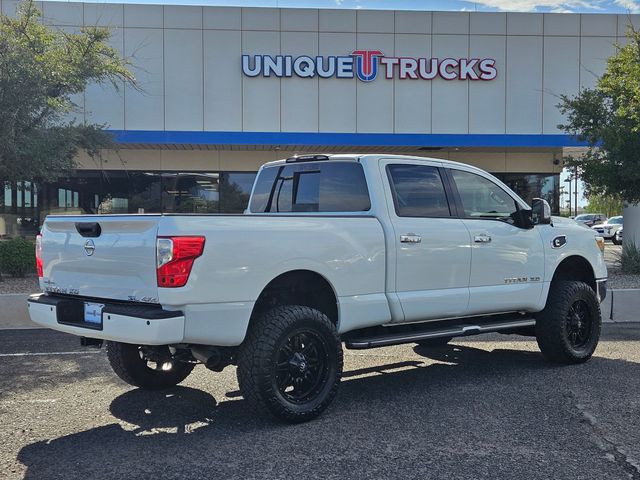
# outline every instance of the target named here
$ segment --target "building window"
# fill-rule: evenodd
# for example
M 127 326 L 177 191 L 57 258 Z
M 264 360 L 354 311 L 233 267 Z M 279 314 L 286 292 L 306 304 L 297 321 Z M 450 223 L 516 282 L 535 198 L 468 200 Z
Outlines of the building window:
M 58 208 L 64 209 L 77 208 L 79 207 L 79 192 L 62 188 L 58 188 Z
M 241 213 L 246 209 L 256 172 L 154 172 L 128 171 L 77 171 L 75 176 L 62 178 L 53 184 L 45 185 L 42 194 L 44 204 L 41 209 L 43 218 L 49 214 L 111 214 L 144 213 Z M 36 202 L 35 195 L 32 202 Z M 11 199 L 11 190 L 8 195 Z
M 189 173 L 179 173 L 162 173 L 162 195 L 161 208 L 163 212 L 182 213 L 218 213 L 220 200 L 219 189 L 219 179 L 220 175 L 217 173 L 203 173 L 199 174 Z
M 104 171 L 101 181 L 100 194 L 100 201 L 97 214 L 155 213 L 161 213 L 160 197 L 161 193 L 161 174 L 153 172 Z
M 11 207 L 12 205 L 12 189 L 10 184 L 6 183 L 4 185 L 4 202 L 3 206 L 6 207 Z
M 220 213 L 242 213 L 247 209 L 250 195 L 256 175 L 253 171 L 249 173 L 222 173 L 220 184 Z
M 559 214 L 559 174 L 530 174 L 508 173 L 499 173 L 494 175 L 501 180 L 514 191 L 530 205 L 531 205 L 533 198 L 543 198 L 549 203 L 553 214 Z

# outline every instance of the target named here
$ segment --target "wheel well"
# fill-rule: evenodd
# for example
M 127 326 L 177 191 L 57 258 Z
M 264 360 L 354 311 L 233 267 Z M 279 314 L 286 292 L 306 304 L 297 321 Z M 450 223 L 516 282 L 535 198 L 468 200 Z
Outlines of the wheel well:
M 592 266 L 584 257 L 578 256 L 571 256 L 564 259 L 557 267 L 552 280 L 552 283 L 560 280 L 575 280 L 585 282 L 595 291 L 597 291 L 595 276 Z
M 337 298 L 331 285 L 321 274 L 307 270 L 297 270 L 282 274 L 274 279 L 263 289 L 254 306 L 251 317 L 252 321 L 266 311 L 280 305 L 304 305 L 318 310 L 324 313 L 336 326 L 338 323 L 338 307 Z

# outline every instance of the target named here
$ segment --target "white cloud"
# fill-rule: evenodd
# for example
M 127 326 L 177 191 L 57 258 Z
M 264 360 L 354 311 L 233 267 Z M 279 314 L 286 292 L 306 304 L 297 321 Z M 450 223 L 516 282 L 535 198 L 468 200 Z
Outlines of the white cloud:
M 548 8 L 554 11 L 571 12 L 579 8 L 598 10 L 602 10 L 602 0 L 567 0 L 563 1 L 553 0 L 477 0 L 474 2 L 484 6 L 505 11 L 520 11 L 525 12 L 534 11 L 540 8 Z M 615 3 L 623 2 L 626 3 L 636 3 L 631 0 L 615 0 Z
M 632 13 L 639 13 L 640 11 L 640 5 L 637 1 L 629 0 L 615 0 L 614 3 L 619 6 Z
M 343 4 L 344 0 L 335 0 L 335 4 L 338 6 L 341 6 Z

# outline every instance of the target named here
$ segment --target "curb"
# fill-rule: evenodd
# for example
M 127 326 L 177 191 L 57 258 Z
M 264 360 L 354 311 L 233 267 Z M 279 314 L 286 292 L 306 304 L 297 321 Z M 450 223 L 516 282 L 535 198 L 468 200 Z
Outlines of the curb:
M 630 289 L 610 289 L 605 299 L 601 305 L 602 314 L 603 318 L 603 322 L 610 323 L 615 323 L 640 322 L 640 288 L 632 288 Z

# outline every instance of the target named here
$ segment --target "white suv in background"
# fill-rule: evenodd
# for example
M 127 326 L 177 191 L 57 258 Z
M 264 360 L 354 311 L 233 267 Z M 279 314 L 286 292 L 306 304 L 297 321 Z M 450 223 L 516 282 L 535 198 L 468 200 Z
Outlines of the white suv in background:
M 619 239 L 617 233 L 622 229 L 623 225 L 623 216 L 616 216 L 610 218 L 604 224 L 596 225 L 592 227 L 597 233 L 599 235 L 606 239 L 612 240 L 614 244 L 618 245 L 621 244 L 621 239 Z

